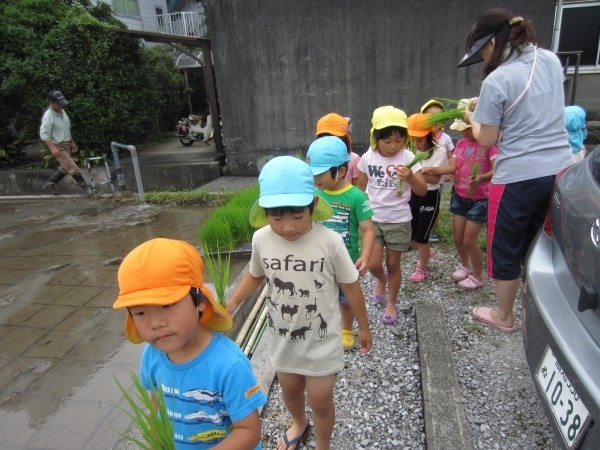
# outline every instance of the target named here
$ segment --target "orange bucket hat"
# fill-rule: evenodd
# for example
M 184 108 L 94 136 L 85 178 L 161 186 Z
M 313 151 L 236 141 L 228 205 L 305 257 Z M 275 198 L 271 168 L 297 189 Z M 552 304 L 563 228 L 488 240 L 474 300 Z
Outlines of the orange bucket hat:
M 340 115 L 335 113 L 330 113 L 318 119 L 316 130 L 316 135 L 324 134 L 325 133 L 340 137 L 348 135 L 348 129 L 349 127 L 348 120 Z
M 145 242 L 132 250 L 123 260 L 118 271 L 119 295 L 113 306 L 114 309 L 126 308 L 143 305 L 169 305 L 177 302 L 188 294 L 191 288 L 198 288 L 207 300 L 206 307 L 198 321 L 203 326 L 218 331 L 228 331 L 232 326 L 232 317 L 214 298 L 212 293 L 204 284 L 204 264 L 199 252 L 191 245 L 182 241 L 163 238 L 156 238 Z M 125 320 L 125 332 L 129 340 L 135 344 L 143 341 L 129 312 Z
M 430 114 L 417 113 L 408 117 L 407 122 L 407 127 L 409 136 L 414 137 L 423 137 L 434 130 L 434 127 L 431 125 L 427 125 L 426 122 L 430 117 Z
M 347 118 L 335 113 L 329 113 L 318 120 L 316 128 L 316 135 L 328 134 L 342 138 L 345 137 L 348 141 L 348 145 L 351 146 L 352 141 L 349 132 L 349 122 Z

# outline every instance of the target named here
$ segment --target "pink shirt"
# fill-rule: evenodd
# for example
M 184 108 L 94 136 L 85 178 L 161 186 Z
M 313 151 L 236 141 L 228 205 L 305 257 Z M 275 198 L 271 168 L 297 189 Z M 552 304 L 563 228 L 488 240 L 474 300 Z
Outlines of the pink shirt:
M 350 160 L 348 164 L 348 169 L 345 178 L 346 181 L 352 184 L 353 178 L 358 178 L 359 174 L 358 163 L 360 159 L 360 155 L 359 155 L 351 151 L 350 156 Z
M 467 195 L 468 188 L 471 175 L 471 169 L 476 161 L 479 165 L 478 174 L 483 174 L 492 170 L 492 162 L 500 150 L 495 146 L 492 146 L 487 149 L 474 140 L 467 138 L 462 138 L 457 143 L 452 157 L 456 158 L 457 168 L 454 177 L 454 188 L 456 193 L 463 198 L 488 199 L 491 185 L 489 181 L 485 181 L 478 184 L 471 196 Z

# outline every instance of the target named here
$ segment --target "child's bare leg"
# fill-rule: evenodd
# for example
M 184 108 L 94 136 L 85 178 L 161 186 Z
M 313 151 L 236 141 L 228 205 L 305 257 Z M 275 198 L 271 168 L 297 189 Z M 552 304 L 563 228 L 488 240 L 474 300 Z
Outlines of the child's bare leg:
M 453 223 L 454 241 L 457 252 L 462 266 L 468 269 L 472 268 L 471 267 L 471 262 L 468 254 L 465 248 L 464 241 L 464 236 L 466 224 L 466 220 L 464 216 L 456 215 L 456 213 L 453 217 Z
M 388 273 L 388 283 L 389 295 L 384 315 L 385 314 L 390 315 L 397 315 L 397 299 L 400 289 L 402 279 L 401 268 L 401 256 L 402 252 L 387 249 L 386 258 L 386 265 Z
M 430 257 L 430 247 L 428 243 L 427 244 L 421 243 L 417 243 L 418 259 L 416 267 L 426 271 Z
M 374 289 L 374 293 L 381 295 L 385 295 L 386 283 L 386 279 L 385 274 L 382 263 L 383 259 L 383 245 L 379 243 L 375 243 L 369 260 L 369 270 L 373 277 L 377 280 Z
M 307 376 L 306 379 L 308 401 L 312 411 L 316 438 L 316 450 L 329 450 L 335 421 L 335 411 L 333 399 L 333 389 L 335 378 L 335 374 L 317 377 Z
M 305 395 L 306 377 L 302 375 L 281 372 L 277 372 L 278 380 L 282 390 L 282 397 L 287 409 L 292 417 L 293 423 L 285 432 L 288 440 L 292 440 L 302 434 L 308 422 L 305 409 Z M 286 450 L 286 445 L 282 437 L 277 439 L 277 450 Z M 289 450 L 294 450 L 295 446 L 291 446 Z
M 340 303 L 340 310 L 342 322 L 342 329 L 347 330 L 352 330 L 354 319 L 354 315 L 348 303 Z
M 483 282 L 485 281 L 483 270 L 483 257 L 477 241 L 481 227 L 480 223 L 467 220 L 466 223 L 464 235 L 464 246 L 470 260 L 472 269 L 472 274 L 478 281 Z

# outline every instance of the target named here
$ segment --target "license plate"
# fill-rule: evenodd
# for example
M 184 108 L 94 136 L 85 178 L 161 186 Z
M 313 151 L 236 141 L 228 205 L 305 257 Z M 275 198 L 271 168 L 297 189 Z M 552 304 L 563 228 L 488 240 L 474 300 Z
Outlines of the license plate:
M 536 372 L 535 377 L 541 389 L 544 399 L 548 404 L 557 425 L 566 444 L 569 449 L 575 449 L 585 433 L 590 421 L 590 414 L 577 393 L 564 371 L 559 364 L 551 349 L 547 347 Z

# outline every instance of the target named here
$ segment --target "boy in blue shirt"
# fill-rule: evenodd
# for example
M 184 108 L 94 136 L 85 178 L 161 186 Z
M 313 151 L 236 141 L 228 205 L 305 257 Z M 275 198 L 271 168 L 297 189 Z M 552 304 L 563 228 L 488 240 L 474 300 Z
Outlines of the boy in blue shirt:
M 261 391 L 253 374 L 248 359 L 235 343 L 217 331 L 228 331 L 232 325 L 231 315 L 217 303 L 209 289 L 203 283 L 203 261 L 197 250 L 186 242 L 161 238 L 156 238 L 139 245 L 125 257 L 119 269 L 118 276 L 120 292 L 113 309 L 127 308 L 125 327 L 127 338 L 134 343 L 148 342 L 141 359 L 140 379 L 147 389 L 160 388 L 164 393 L 169 416 L 174 422 L 174 441 L 177 449 L 208 449 L 212 448 L 261 449 L 261 426 L 258 409 L 266 403 L 266 395 Z
M 368 263 L 374 243 L 374 226 L 371 218 L 373 213 L 365 193 L 348 182 L 346 178 L 350 156 L 343 141 L 339 138 L 334 136 L 323 136 L 314 141 L 309 147 L 306 160 L 312 172 L 316 186 L 315 193 L 321 197 L 331 206 L 333 213 L 332 217 L 322 222 L 325 226 L 335 231 L 342 236 L 345 245 L 361 276 L 365 274 L 368 268 Z M 339 302 L 342 319 L 342 343 L 345 351 L 355 348 L 355 339 L 353 329 L 354 316 L 344 295 L 340 292 Z

